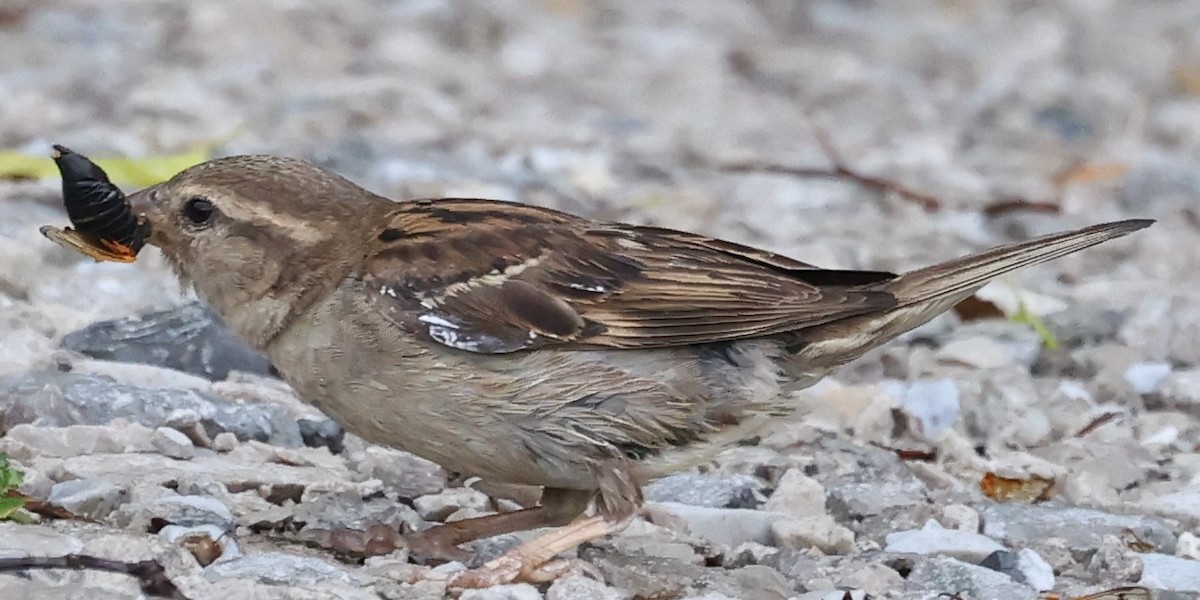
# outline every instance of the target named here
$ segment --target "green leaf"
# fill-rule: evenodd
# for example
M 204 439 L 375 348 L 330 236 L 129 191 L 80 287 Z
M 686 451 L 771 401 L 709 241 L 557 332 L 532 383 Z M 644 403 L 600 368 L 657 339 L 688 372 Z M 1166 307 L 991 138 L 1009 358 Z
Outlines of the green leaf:
M 1053 351 L 1059 349 L 1060 344 L 1055 335 L 1048 328 L 1040 317 L 1028 309 L 1027 305 L 1022 301 L 1018 300 L 1018 310 L 1010 319 L 1014 322 L 1027 325 L 1037 333 L 1046 348 Z
M 181 153 L 137 158 L 90 158 L 103 169 L 115 183 L 140 188 L 159 183 L 168 179 L 183 170 L 207 160 L 212 156 L 217 147 L 240 134 L 243 128 L 239 128 L 224 137 L 199 144 L 192 149 Z M 9 150 L 0 150 L 0 179 L 6 178 L 43 179 L 60 177 L 59 171 L 49 155 L 31 155 Z
M 171 178 L 175 174 L 197 164 L 204 162 L 211 156 L 211 148 L 206 145 L 190 151 L 172 155 L 131 158 L 95 159 L 95 161 L 109 176 L 115 182 L 119 182 L 140 188 L 156 184 Z
M 0 178 L 17 179 L 39 179 L 52 177 L 58 175 L 58 171 L 54 163 L 46 157 L 28 155 L 9 150 L 0 150 Z
M 15 519 L 16 515 L 25 505 L 25 501 L 20 498 L 8 497 L 0 498 L 0 520 Z
M 9 463 L 6 455 L 0 452 L 0 494 L 3 494 L 9 490 L 17 488 L 23 481 L 23 474 L 18 470 L 12 467 Z
M 141 188 L 167 180 L 178 172 L 207 160 L 211 156 L 212 145 L 205 145 L 192 150 L 177 154 L 136 158 L 97 158 L 93 159 L 109 176 L 116 183 Z M 0 151 L 0 178 L 19 179 L 43 179 L 56 178 L 60 176 L 58 169 L 49 156 L 33 156 L 11 151 Z

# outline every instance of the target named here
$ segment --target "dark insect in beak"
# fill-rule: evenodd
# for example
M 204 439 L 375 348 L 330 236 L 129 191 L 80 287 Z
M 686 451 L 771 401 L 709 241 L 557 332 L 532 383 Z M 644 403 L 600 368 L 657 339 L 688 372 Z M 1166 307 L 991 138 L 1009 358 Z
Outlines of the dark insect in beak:
M 53 157 L 62 177 L 64 204 L 70 221 L 75 229 L 43 226 L 40 231 L 48 238 L 64 246 L 100 261 L 133 262 L 150 235 L 150 226 L 144 219 L 135 215 L 124 193 L 112 183 L 102 169 L 83 155 L 78 154 L 63 146 L 55 145 Z

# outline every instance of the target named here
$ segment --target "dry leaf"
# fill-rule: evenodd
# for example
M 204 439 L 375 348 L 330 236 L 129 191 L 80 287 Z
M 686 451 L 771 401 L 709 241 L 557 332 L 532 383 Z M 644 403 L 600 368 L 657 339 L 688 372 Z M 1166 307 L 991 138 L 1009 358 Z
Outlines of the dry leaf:
M 1139 553 L 1147 553 L 1154 552 L 1155 548 L 1151 543 L 1147 542 L 1139 537 L 1131 528 L 1126 528 L 1121 531 L 1120 537 L 1123 543 L 1130 549 Z
M 1086 184 L 1100 181 L 1115 180 L 1124 177 L 1129 169 L 1128 165 L 1120 163 L 1086 163 L 1075 166 L 1056 176 L 1056 183 L 1061 186 L 1076 184 Z
M 1003 318 L 1006 316 L 1003 310 L 993 302 L 982 298 L 976 295 L 972 295 L 957 304 L 953 309 L 957 316 L 964 321 L 971 321 L 994 318 Z
M 1200 96 L 1200 67 L 1193 66 L 1178 66 L 1173 70 L 1173 74 L 1176 84 L 1185 92 L 1191 95 Z
M 1012 478 L 1000 476 L 992 472 L 987 472 L 980 482 L 980 489 L 987 497 L 1000 502 L 1021 502 L 1030 503 L 1048 500 L 1055 483 L 1054 479 L 1033 475 L 1023 478 Z
M 179 543 L 182 547 L 190 552 L 196 559 L 199 565 L 203 567 L 209 566 L 221 556 L 224 550 L 220 540 L 214 540 L 208 533 L 202 532 L 193 532 L 180 539 Z

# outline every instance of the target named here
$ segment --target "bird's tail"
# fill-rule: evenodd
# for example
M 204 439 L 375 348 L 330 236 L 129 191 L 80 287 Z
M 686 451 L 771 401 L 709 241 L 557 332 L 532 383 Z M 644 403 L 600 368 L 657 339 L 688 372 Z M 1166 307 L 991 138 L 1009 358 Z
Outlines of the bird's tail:
M 883 289 L 896 297 L 899 305 L 913 304 L 938 298 L 965 298 L 996 277 L 1015 270 L 1053 260 L 1112 239 L 1118 238 L 1151 225 L 1155 221 L 1147 219 L 1137 219 L 1095 225 L 1072 231 L 1056 233 L 1026 241 L 997 247 L 975 254 L 940 263 L 903 274 L 884 285 Z
M 815 367 L 833 367 L 853 360 L 867 351 L 927 322 L 951 308 L 996 277 L 1018 269 L 1052 260 L 1147 227 L 1152 224 L 1154 220 L 1128 220 L 1096 225 L 1073 231 L 1057 233 L 1022 242 L 1001 246 L 978 253 L 912 271 L 871 287 L 892 294 L 896 299 L 896 306 L 885 311 L 848 318 L 798 332 L 799 340 L 805 342 L 800 353 L 809 365 Z

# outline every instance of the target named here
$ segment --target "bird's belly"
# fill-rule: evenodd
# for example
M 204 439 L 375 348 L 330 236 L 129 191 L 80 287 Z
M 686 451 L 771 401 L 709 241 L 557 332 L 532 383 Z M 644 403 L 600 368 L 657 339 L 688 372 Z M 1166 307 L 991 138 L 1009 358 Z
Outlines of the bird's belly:
M 666 450 L 659 454 L 642 460 L 635 468 L 634 473 L 636 479 L 643 483 L 681 471 L 694 468 L 713 461 L 721 452 L 735 446 L 739 442 L 754 437 L 767 429 L 776 418 L 766 415 L 761 415 L 748 418 L 737 424 L 710 434 L 699 440 Z
M 722 359 L 696 358 L 692 349 L 651 351 L 539 351 L 523 355 L 483 356 L 417 342 L 372 310 L 349 310 L 335 294 L 281 334 L 269 350 L 272 361 L 301 398 L 329 415 L 349 432 L 375 443 L 411 452 L 455 472 L 504 482 L 578 489 L 595 489 L 599 462 L 630 457 L 634 477 L 643 481 L 706 462 L 721 450 L 756 433 L 785 407 L 768 347 L 739 346 L 736 355 L 755 358 L 737 368 Z
M 295 323 L 274 340 L 268 350 L 272 363 L 302 400 L 321 410 L 347 431 L 369 442 L 403 450 L 437 463 L 451 471 L 509 481 L 537 478 L 519 468 L 531 461 L 491 418 L 488 411 L 461 399 L 481 393 L 473 374 L 441 361 L 368 310 L 346 311 L 346 299 L 334 294 L 297 319 Z

